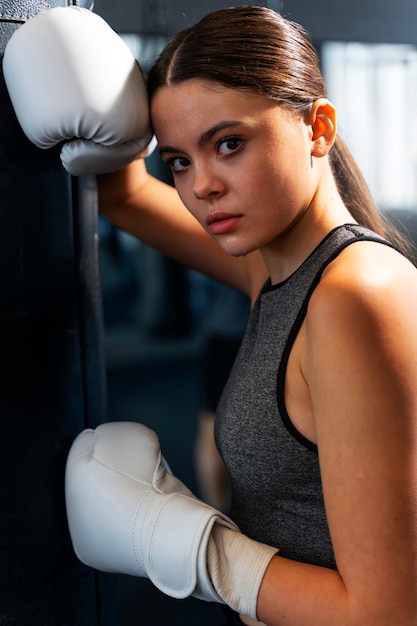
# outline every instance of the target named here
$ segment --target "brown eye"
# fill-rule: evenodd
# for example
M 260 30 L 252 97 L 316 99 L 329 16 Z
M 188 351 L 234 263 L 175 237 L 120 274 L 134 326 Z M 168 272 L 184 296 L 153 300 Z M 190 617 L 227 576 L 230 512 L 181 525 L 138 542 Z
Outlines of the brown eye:
M 175 173 L 179 173 L 183 171 L 188 167 L 190 163 L 188 159 L 184 157 L 174 157 L 174 158 L 169 159 L 168 164 L 173 172 Z
M 228 137 L 221 140 L 217 145 L 217 149 L 220 154 L 224 156 L 230 155 L 234 153 L 242 147 L 243 141 L 240 137 L 232 136 L 234 137 Z

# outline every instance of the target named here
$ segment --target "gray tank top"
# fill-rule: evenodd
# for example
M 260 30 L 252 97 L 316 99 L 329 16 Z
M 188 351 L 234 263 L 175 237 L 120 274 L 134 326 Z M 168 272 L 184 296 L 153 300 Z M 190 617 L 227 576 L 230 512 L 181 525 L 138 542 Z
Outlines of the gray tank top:
M 232 485 L 231 515 L 243 533 L 254 539 L 279 548 L 282 557 L 337 569 L 324 506 L 317 446 L 303 436 L 293 425 L 287 413 L 284 401 L 284 379 L 289 353 L 306 313 L 308 302 L 325 268 L 345 247 L 357 241 L 368 240 L 390 244 L 374 233 L 358 225 L 344 225 L 330 232 L 302 265 L 285 281 L 277 285 L 266 284 L 255 303 L 241 347 L 218 407 L 216 422 L 216 441 L 231 477 Z

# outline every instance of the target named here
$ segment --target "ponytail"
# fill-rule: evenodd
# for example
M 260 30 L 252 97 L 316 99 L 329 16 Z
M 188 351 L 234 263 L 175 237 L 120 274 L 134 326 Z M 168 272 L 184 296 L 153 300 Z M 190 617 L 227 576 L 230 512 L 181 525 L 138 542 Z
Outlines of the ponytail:
M 412 244 L 377 207 L 366 182 L 356 162 L 342 138 L 338 135 L 329 155 L 330 163 L 340 196 L 343 202 L 351 214 L 355 221 L 382 236 L 392 243 L 415 264 L 416 260 L 415 253 Z

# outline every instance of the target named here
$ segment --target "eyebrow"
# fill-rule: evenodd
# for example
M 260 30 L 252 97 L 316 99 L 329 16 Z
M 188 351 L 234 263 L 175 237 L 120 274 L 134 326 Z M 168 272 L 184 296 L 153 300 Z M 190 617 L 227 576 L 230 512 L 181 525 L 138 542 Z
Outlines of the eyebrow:
M 218 123 L 201 134 L 198 140 L 199 147 L 201 147 L 209 142 L 217 133 L 227 129 L 232 129 L 237 126 L 241 126 L 243 122 L 235 121 L 224 121 Z M 181 152 L 181 150 L 172 146 L 167 145 L 165 146 L 159 146 L 158 150 L 160 155 L 167 153 L 174 153 Z

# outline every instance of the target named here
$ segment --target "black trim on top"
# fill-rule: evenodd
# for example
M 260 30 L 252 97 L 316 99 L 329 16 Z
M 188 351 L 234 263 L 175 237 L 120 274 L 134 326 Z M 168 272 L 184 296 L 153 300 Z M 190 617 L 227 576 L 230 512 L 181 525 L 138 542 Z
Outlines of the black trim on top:
M 307 309 L 311 296 L 321 279 L 322 274 L 328 265 L 345 249 L 351 244 L 362 241 L 372 241 L 386 245 L 398 251 L 402 254 L 394 244 L 377 235 L 373 236 L 361 232 L 364 227 L 353 224 L 348 224 L 335 228 L 326 236 L 315 250 L 322 246 L 325 241 L 337 230 L 343 228 L 351 231 L 356 237 L 342 243 L 326 260 L 319 269 L 312 283 L 288 337 L 283 353 L 277 376 L 277 403 L 283 424 L 294 438 L 305 447 L 318 455 L 318 446 L 303 435 L 295 426 L 291 420 L 286 408 L 284 396 L 284 384 L 289 356 L 295 340 L 306 315 Z

